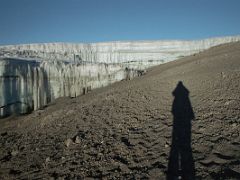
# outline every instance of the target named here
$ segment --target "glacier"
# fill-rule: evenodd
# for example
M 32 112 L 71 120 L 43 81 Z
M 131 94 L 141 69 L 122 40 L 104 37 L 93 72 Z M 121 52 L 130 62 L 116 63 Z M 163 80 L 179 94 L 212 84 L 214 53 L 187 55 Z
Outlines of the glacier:
M 240 40 L 240 36 L 230 36 L 228 37 L 212 38 L 201 40 L 186 41 L 176 40 L 152 41 L 122 41 L 98 43 L 81 43 L 77 44 L 71 43 L 52 43 L 32 44 L 14 45 L 0 46 L 0 117 L 4 117 L 13 114 L 24 114 L 42 108 L 54 100 L 60 97 L 75 97 L 87 93 L 93 89 L 105 86 L 124 79 L 130 79 L 136 76 L 140 76 L 145 72 L 147 68 L 174 60 L 200 52 L 214 46 L 226 43 L 235 42 Z

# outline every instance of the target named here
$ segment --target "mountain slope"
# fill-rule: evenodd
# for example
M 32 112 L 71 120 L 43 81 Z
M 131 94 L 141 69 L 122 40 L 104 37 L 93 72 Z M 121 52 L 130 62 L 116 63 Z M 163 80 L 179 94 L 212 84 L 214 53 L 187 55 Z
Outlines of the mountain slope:
M 14 117 L 2 120 L 0 143 L 0 179 L 17 178 L 54 178 L 63 177 L 71 179 L 77 178 L 144 178 L 159 179 L 176 175 L 170 161 L 175 160 L 175 164 L 180 164 L 182 170 L 177 169 L 178 175 L 195 176 L 202 179 L 230 179 L 240 179 L 240 136 L 239 132 L 240 126 L 240 82 L 240 42 L 215 47 L 201 53 L 149 69 L 146 75 L 129 81 L 122 81 L 105 88 L 97 89 L 88 94 L 74 99 L 64 98 L 58 99 L 55 103 L 44 109 L 26 116 Z M 188 167 L 176 160 L 180 155 L 182 162 L 186 156 Z

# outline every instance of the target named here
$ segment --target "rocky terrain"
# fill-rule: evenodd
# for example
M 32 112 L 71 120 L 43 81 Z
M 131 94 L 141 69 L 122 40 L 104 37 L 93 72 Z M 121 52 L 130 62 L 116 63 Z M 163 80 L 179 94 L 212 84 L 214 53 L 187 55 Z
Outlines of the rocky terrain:
M 186 179 L 240 179 L 240 82 L 240 42 L 214 47 L 206 51 L 149 69 L 145 75 L 129 81 L 122 81 L 103 88 L 96 89 L 85 95 L 74 98 L 60 98 L 50 104 L 46 108 L 35 111 L 31 114 L 18 117 L 12 116 L 1 120 L 0 133 L 0 179 L 167 179 L 173 179 L 179 177 Z

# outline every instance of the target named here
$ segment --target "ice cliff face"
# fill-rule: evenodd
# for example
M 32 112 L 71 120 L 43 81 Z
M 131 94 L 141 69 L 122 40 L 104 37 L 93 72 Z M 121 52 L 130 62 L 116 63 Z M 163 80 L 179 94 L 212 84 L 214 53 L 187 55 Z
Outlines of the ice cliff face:
M 121 64 L 114 64 L 116 65 L 102 63 L 96 64 L 89 63 L 81 64 L 76 64 L 53 61 L 41 61 L 41 62 L 8 58 L 0 59 L 0 111 L 1 117 L 13 113 L 26 113 L 43 107 L 48 103 L 59 97 L 67 96 L 70 97 L 75 97 L 86 93 L 92 89 L 105 86 L 117 81 L 121 80 L 128 76 L 130 78 L 134 76 L 135 71 L 126 71 Z
M 14 113 L 25 113 L 45 106 L 46 104 L 59 97 L 67 96 L 74 97 L 83 94 L 92 89 L 104 86 L 123 79 L 128 79 L 134 76 L 141 75 L 143 70 L 149 67 L 163 63 L 196 53 L 217 45 L 225 43 L 239 41 L 240 36 L 232 36 L 234 37 L 215 38 L 196 41 L 143 41 L 121 42 L 114 42 L 83 44 L 57 43 L 18 45 L 0 46 L 0 117 Z
M 155 61 L 166 62 L 177 58 L 183 56 L 189 55 L 209 48 L 220 44 L 237 41 L 240 39 L 240 36 L 231 36 L 233 37 L 216 38 L 194 41 L 178 41 L 174 40 L 168 41 L 146 41 L 114 42 L 98 43 L 82 44 L 60 43 L 35 44 L 0 46 L 0 53 L 5 56 L 11 57 L 36 58 L 47 60 L 62 60 L 70 62 L 79 62 L 83 61 L 97 63 L 119 63 L 140 62 L 145 63 L 149 61 Z

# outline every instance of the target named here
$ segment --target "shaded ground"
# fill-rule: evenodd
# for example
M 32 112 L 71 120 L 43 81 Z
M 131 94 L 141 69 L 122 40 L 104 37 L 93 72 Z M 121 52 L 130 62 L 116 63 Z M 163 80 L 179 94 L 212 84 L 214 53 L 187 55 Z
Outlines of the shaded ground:
M 18 117 L 11 117 L 1 120 L 0 135 L 0 179 L 34 179 L 51 178 L 80 179 L 84 178 L 123 179 L 166 179 L 168 174 L 169 179 L 186 174 L 191 178 L 202 179 L 240 179 L 240 81 L 240 43 L 232 43 L 213 48 L 207 51 L 150 69 L 146 75 L 130 81 L 123 81 L 101 89 L 95 90 L 88 94 L 74 99 L 62 98 L 43 110 L 37 111 L 29 115 Z M 173 92 L 180 80 L 188 91 L 187 96 L 174 105 L 174 93 Z M 179 156 L 173 160 L 178 161 L 177 174 L 169 171 L 171 165 L 169 158 L 171 154 Z M 190 171 L 184 170 L 184 166 L 181 162 L 184 157 L 190 157 Z M 181 125 L 173 126 L 177 118 L 181 122 L 186 119 Z M 185 117 L 192 110 L 192 117 Z M 175 142 L 175 135 L 182 140 Z M 187 108 L 186 113 L 180 114 Z M 181 149 L 177 153 L 175 149 Z M 178 109 L 174 112 L 174 107 Z M 183 136 L 179 135 L 183 132 Z

